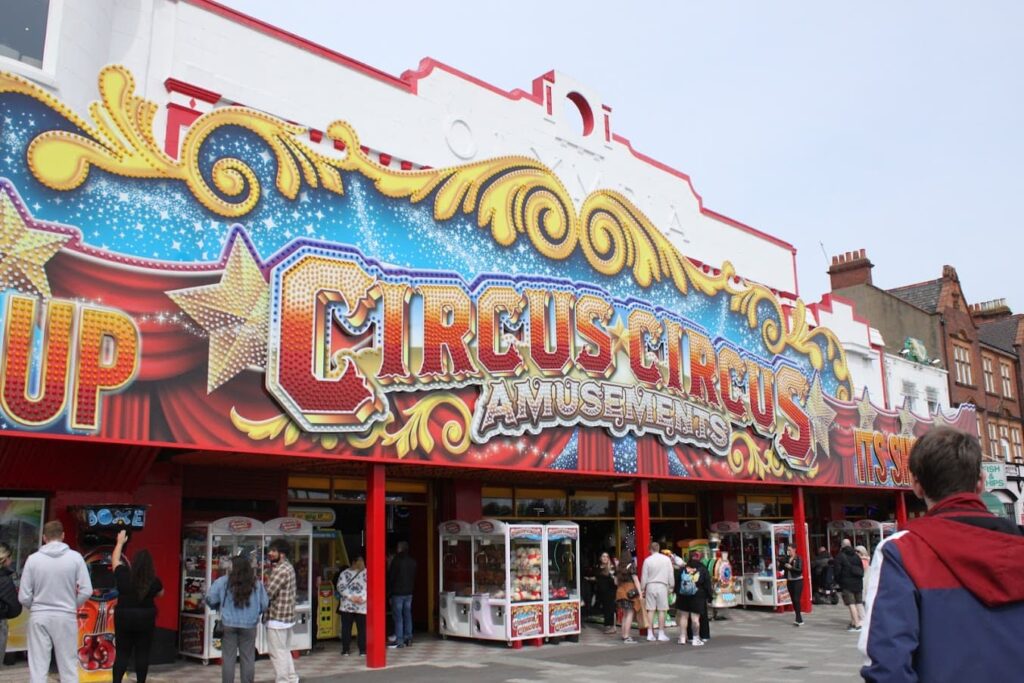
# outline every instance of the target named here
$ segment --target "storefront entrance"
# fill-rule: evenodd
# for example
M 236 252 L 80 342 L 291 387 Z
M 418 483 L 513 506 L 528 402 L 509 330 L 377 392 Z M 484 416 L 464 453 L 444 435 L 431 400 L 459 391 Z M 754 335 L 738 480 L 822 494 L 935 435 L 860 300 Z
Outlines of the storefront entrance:
M 288 488 L 288 505 L 290 513 L 315 522 L 313 565 L 316 581 L 334 587 L 339 573 L 366 551 L 366 488 L 364 478 L 291 476 Z M 435 538 L 432 507 L 429 503 L 431 486 L 429 482 L 396 480 L 387 482 L 386 525 L 386 542 L 389 560 L 398 543 L 404 541 L 409 544 L 410 554 L 418 563 L 418 575 L 413 610 L 414 626 L 418 629 L 432 629 L 435 597 Z

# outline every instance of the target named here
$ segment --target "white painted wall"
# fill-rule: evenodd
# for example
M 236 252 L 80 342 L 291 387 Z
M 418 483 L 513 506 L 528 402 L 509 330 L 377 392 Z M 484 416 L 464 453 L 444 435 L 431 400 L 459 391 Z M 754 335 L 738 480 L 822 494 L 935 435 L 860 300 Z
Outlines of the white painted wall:
M 911 361 L 895 354 L 885 354 L 886 375 L 889 388 L 889 403 L 887 407 L 893 409 L 902 408 L 904 401 L 904 381 L 915 385 L 911 395 L 914 400 L 913 412 L 920 415 L 928 415 L 927 394 L 928 389 L 934 391 L 941 409 L 949 410 L 950 406 L 948 387 L 948 372 L 944 369 Z
M 882 353 L 884 342 L 879 331 L 857 317 L 854 304 L 827 294 L 820 302 L 810 307 L 810 313 L 817 326 L 823 326 L 833 330 L 846 352 L 853 391 L 853 399 L 858 400 L 866 387 L 873 403 L 878 406 L 884 405 L 885 389 L 883 384 Z
M 417 94 L 212 12 L 201 3 L 182 0 L 52 0 L 51 29 L 56 38 L 48 41 L 43 70 L 30 69 L 0 58 L 0 69 L 17 70 L 45 84 L 83 115 L 96 94 L 96 75 L 105 64 L 122 63 L 135 73 L 140 94 L 163 105 L 170 101 L 163 82 L 169 77 L 221 94 L 224 102 L 240 103 L 321 130 L 334 120 L 345 119 L 355 127 L 364 145 L 414 163 L 437 167 L 510 154 L 533 156 L 554 169 L 578 205 L 592 189 L 614 189 L 630 197 L 683 253 L 715 267 L 731 260 L 739 274 L 783 292 L 796 293 L 793 249 L 703 212 L 688 179 L 638 157 L 623 140 L 605 140 L 603 105 L 643 106 L 639 103 L 604 103 L 598 90 L 556 71 L 551 86 L 552 113 L 529 99 L 514 99 L 444 68 L 435 68 L 419 78 Z M 584 95 L 596 117 L 594 132 L 584 137 L 578 111 L 564 97 L 574 91 Z M 156 130 L 162 139 L 166 119 L 162 109 Z M 533 91 L 524 78 L 523 90 Z

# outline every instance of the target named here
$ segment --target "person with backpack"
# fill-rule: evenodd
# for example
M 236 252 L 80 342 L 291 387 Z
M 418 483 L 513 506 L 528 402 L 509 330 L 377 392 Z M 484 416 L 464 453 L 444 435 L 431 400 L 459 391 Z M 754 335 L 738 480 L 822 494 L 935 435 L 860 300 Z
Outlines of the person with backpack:
M 700 560 L 700 554 L 694 551 L 680 573 L 677 591 L 676 605 L 678 612 L 678 621 L 680 629 L 679 644 L 686 644 L 687 630 L 692 632 L 691 646 L 704 646 L 704 640 L 700 637 L 701 625 L 707 622 L 707 605 L 712 589 L 710 573 Z
M 850 539 L 843 539 L 840 552 L 835 559 L 836 571 L 836 579 L 840 588 L 843 604 L 849 608 L 851 619 L 847 631 L 858 633 L 861 629 L 863 598 L 863 586 L 864 570 L 862 560 L 856 553 Z
M 16 618 L 21 614 L 22 606 L 19 601 L 13 579 L 14 573 L 10 566 L 13 554 L 11 549 L 6 543 L 0 543 L 0 662 L 2 662 L 5 655 L 8 636 L 8 620 Z
M 782 564 L 787 581 L 787 585 L 795 615 L 794 626 L 799 627 L 804 624 L 801 612 L 801 603 L 803 588 L 803 567 L 802 560 L 796 551 L 795 545 L 791 543 L 787 548 L 786 555 Z

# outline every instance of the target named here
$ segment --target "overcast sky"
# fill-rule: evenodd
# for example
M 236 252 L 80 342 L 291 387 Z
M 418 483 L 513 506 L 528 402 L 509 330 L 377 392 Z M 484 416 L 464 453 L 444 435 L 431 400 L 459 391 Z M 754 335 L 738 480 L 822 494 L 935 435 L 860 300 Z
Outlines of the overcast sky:
M 1024 65 L 1024 2 L 879 1 L 850 3 L 812 1 L 586 2 L 520 0 L 516 3 L 305 0 L 227 0 L 226 4 L 397 76 L 428 55 L 505 89 L 528 88 L 533 78 L 555 68 L 596 89 L 615 112 L 615 129 L 641 151 L 689 174 L 707 206 L 797 245 L 801 296 L 811 302 L 828 290 L 826 255 L 865 247 L 874 265 L 874 284 L 887 288 L 940 277 L 943 263 L 956 266 L 969 303 L 1005 297 L 1017 312 L 1024 312 L 1024 242 L 1019 215 L 1024 189 L 1024 156 L 1022 72 Z

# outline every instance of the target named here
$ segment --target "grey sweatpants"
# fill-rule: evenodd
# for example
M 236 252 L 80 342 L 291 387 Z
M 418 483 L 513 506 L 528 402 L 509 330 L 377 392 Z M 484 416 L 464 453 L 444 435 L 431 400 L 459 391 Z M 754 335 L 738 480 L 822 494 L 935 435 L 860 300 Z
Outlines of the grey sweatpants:
M 76 649 L 78 628 L 76 614 L 53 611 L 32 611 L 29 618 L 28 631 L 28 653 L 30 677 L 31 683 L 46 683 L 52 651 L 57 662 L 61 683 L 78 683 L 78 667 Z

